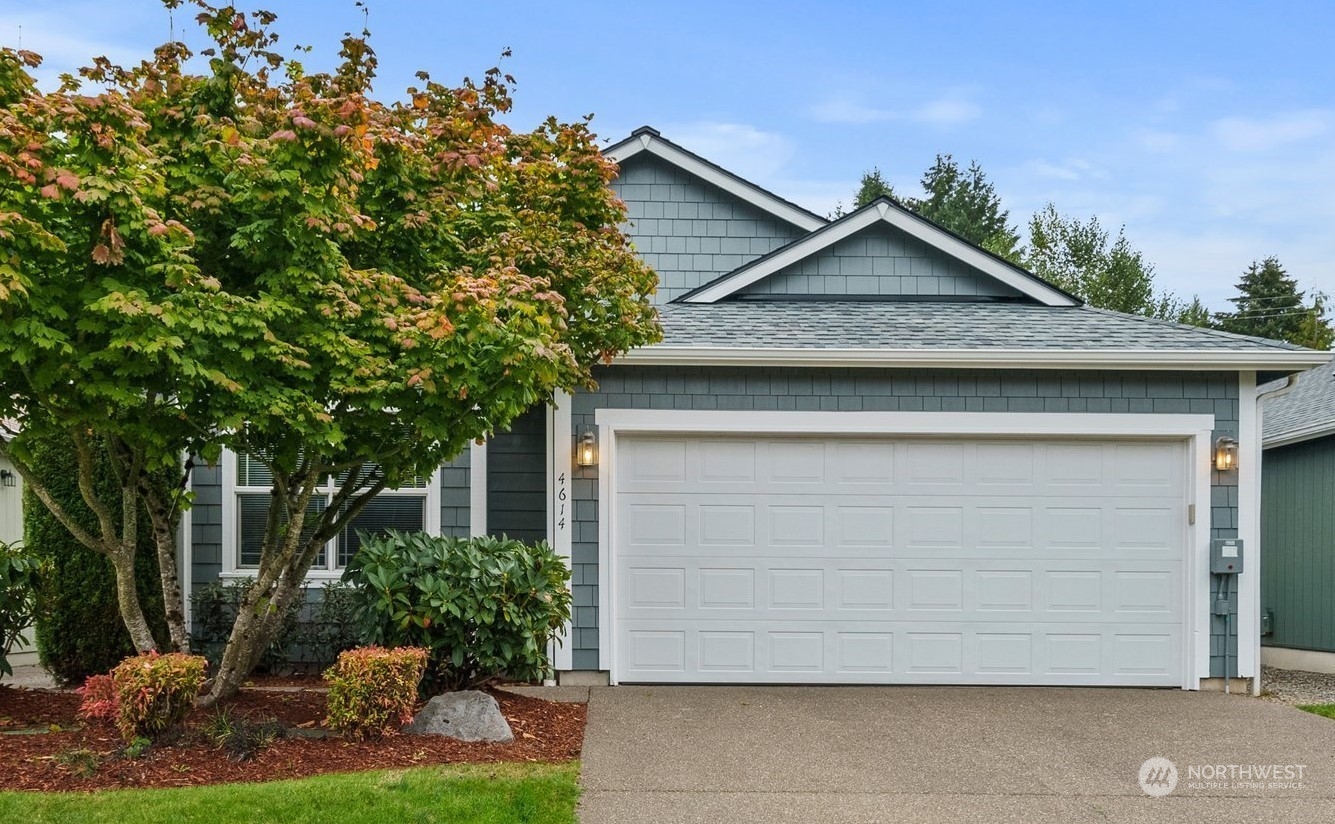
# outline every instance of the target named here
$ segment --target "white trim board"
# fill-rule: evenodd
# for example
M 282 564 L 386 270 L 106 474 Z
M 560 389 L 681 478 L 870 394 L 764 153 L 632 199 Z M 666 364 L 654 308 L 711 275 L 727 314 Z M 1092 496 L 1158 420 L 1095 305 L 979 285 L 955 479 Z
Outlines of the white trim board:
M 655 131 L 643 127 L 623 141 L 604 150 L 602 154 L 620 164 L 641 153 L 651 154 L 675 166 L 745 202 L 771 215 L 808 232 L 828 225 L 827 221 L 759 187 L 729 173 L 664 139 Z
M 1266 351 L 1244 350 L 1066 350 L 1000 349 L 894 349 L 714 347 L 654 345 L 629 351 L 615 359 L 614 364 L 643 365 L 742 366 L 809 366 L 875 368 L 931 366 L 954 368 L 1065 369 L 1207 370 L 1220 371 L 1260 370 L 1302 370 L 1322 361 L 1329 353 L 1283 350 Z
M 680 300 L 687 303 L 714 303 L 866 229 L 879 224 L 888 225 L 1048 306 L 1079 306 L 1080 302 L 1019 268 L 983 251 L 886 198 L 879 198 L 870 204 L 783 248 L 693 291 Z
M 602 408 L 595 412 L 596 423 L 619 432 L 674 432 L 774 434 L 979 435 L 1012 436 L 1016 435 L 1126 437 L 1182 437 L 1213 429 L 1214 416 L 1201 414 L 1129 414 L 970 412 L 838 412 L 657 410 Z
M 487 499 L 487 443 L 470 442 L 469 477 L 469 537 L 481 537 L 488 534 Z
M 1261 564 L 1261 540 L 1260 531 L 1262 451 L 1260 432 L 1260 406 L 1262 401 L 1257 392 L 1256 372 L 1244 371 L 1239 374 L 1239 415 L 1237 489 L 1238 534 L 1249 557 L 1244 564 L 1243 570 L 1237 577 L 1238 613 L 1233 623 L 1238 638 L 1236 666 L 1236 676 L 1253 678 L 1253 694 L 1260 695 L 1259 663 L 1260 658 Z
M 573 441 L 571 396 L 567 391 L 557 390 L 548 409 L 548 537 L 553 550 L 573 573 L 572 552 L 572 526 L 574 511 L 572 464 Z M 573 623 L 569 620 L 559 632 L 549 656 L 556 671 L 569 671 L 573 669 Z
M 615 578 L 612 538 L 614 534 L 617 436 L 649 433 L 838 435 L 1011 437 L 1054 438 L 1069 437 L 1186 440 L 1188 466 L 1188 503 L 1198 515 L 1187 527 L 1188 553 L 1184 561 L 1183 689 L 1198 690 L 1201 679 L 1209 677 L 1209 641 L 1210 635 L 1208 553 L 1210 534 L 1210 460 L 1215 416 L 1190 414 L 973 413 L 935 412 L 778 412 L 602 409 L 595 412 L 599 435 L 598 496 L 600 517 L 598 526 L 599 578 L 598 604 L 599 669 L 609 672 L 611 684 L 617 684 L 613 623 L 617 614 L 618 594 L 610 584 Z

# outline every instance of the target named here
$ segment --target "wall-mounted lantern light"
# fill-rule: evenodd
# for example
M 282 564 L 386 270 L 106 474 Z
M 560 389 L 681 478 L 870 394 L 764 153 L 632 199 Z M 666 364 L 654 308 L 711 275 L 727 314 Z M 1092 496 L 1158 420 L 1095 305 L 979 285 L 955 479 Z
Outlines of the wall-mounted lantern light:
M 0 470 L 0 485 L 7 487 L 15 487 L 17 484 L 17 477 L 16 473 L 7 469 Z
M 1238 441 L 1228 436 L 1221 436 L 1215 441 L 1214 458 L 1214 467 L 1219 471 L 1230 471 L 1238 469 Z
M 576 465 L 584 467 L 597 465 L 597 444 L 596 435 L 592 428 L 583 430 L 577 439 L 576 450 Z

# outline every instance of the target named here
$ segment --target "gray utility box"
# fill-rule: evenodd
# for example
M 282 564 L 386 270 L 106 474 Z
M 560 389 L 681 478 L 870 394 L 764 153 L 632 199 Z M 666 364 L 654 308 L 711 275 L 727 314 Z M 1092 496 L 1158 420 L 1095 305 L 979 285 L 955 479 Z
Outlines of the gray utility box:
M 1234 575 L 1243 571 L 1243 541 L 1239 539 L 1216 539 L 1211 541 L 1210 564 L 1210 572 L 1214 574 L 1227 575 Z

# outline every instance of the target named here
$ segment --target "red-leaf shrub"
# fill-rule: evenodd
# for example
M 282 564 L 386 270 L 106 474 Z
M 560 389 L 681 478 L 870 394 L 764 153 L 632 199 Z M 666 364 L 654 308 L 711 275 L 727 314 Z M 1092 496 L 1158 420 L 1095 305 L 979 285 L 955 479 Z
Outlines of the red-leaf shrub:
M 353 739 L 377 738 L 396 733 L 401 726 L 412 719 L 418 685 L 425 671 L 428 654 L 424 648 L 403 647 L 388 649 L 380 647 L 361 647 L 341 653 L 335 665 L 324 673 L 324 679 L 329 685 L 327 702 L 328 724 Z
M 75 691 L 83 697 L 78 713 L 83 719 L 115 723 L 119 714 L 119 701 L 113 679 L 110 674 L 90 675 L 82 687 Z
M 111 673 L 119 703 L 117 725 L 127 742 L 136 737 L 153 738 L 182 720 L 193 705 L 203 683 L 207 662 L 203 657 L 177 653 L 162 655 L 152 651 L 145 654 L 124 659 Z

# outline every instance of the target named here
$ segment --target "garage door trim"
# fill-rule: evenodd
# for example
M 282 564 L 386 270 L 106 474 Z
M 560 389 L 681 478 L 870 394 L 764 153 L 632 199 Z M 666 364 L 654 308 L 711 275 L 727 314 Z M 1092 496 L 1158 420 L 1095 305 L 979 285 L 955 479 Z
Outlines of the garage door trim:
M 1159 414 L 816 412 L 649 410 L 603 408 L 594 413 L 599 435 L 598 476 L 599 516 L 598 543 L 599 668 L 608 672 L 611 684 L 618 683 L 614 625 L 617 613 L 617 594 L 614 589 L 616 556 L 612 550 L 617 508 L 615 473 L 618 437 L 626 435 L 671 434 L 708 435 L 873 435 L 893 438 L 919 436 L 1081 438 L 1185 441 L 1188 462 L 1187 499 L 1198 515 L 1190 525 L 1184 565 L 1183 689 L 1196 689 L 1209 672 L 1209 624 L 1204 605 L 1208 603 L 1208 575 L 1205 567 L 1210 530 L 1210 455 L 1214 424 L 1213 415 Z

